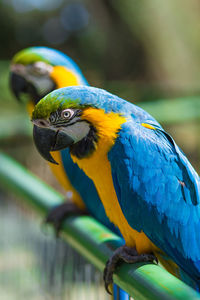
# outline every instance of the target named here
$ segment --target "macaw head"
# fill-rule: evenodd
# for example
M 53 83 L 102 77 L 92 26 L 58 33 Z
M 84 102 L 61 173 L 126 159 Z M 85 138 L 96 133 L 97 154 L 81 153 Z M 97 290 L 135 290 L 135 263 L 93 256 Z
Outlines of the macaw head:
M 14 94 L 19 101 L 22 101 L 24 94 L 29 106 L 27 106 L 30 116 L 36 103 L 47 94 L 55 89 L 67 86 L 78 85 L 82 84 L 87 86 L 87 82 L 76 64 L 71 58 L 59 51 L 45 47 L 30 47 L 19 52 L 14 56 L 11 63 L 10 85 Z
M 45 159 L 55 164 L 56 162 L 49 152 L 60 150 L 69 147 L 72 155 L 78 159 L 86 158 L 93 154 L 98 149 L 105 152 L 109 150 L 113 145 L 119 131 L 122 123 L 126 122 L 126 118 L 120 113 L 120 107 L 129 103 L 101 89 L 91 87 L 81 86 L 77 87 L 73 86 L 56 90 L 46 96 L 36 105 L 32 115 L 32 121 L 34 124 L 34 132 L 33 130 L 34 141 L 39 152 Z

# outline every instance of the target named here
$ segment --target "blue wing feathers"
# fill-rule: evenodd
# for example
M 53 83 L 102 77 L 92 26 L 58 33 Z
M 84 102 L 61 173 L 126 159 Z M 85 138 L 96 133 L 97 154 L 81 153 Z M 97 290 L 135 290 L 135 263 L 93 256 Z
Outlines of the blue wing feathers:
M 158 127 L 154 130 L 145 128 L 133 120 L 124 124 L 114 146 L 110 151 L 108 155 L 112 168 L 114 186 L 119 186 L 116 191 L 122 210 L 130 225 L 135 229 L 139 231 L 143 230 L 148 237 L 160 248 L 165 252 L 188 274 L 199 284 L 200 274 L 200 245 L 199 236 L 200 232 L 199 177 L 183 153 L 168 134 L 164 132 L 162 128 Z
M 185 198 L 189 201 L 191 200 L 193 204 L 198 204 L 199 202 L 199 184 L 195 183 L 197 182 L 193 180 L 196 175 L 196 173 L 190 164 L 188 164 L 188 161 L 184 154 L 174 141 L 171 136 L 164 131 L 160 129 L 159 128 L 156 132 L 161 135 L 166 137 L 170 143 L 174 148 L 177 154 L 177 161 L 179 166 L 183 171 L 183 178 L 182 176 L 183 182 L 187 182 L 187 187 L 184 187 L 184 193 L 186 193 Z M 188 192 L 191 193 L 191 197 L 188 197 Z

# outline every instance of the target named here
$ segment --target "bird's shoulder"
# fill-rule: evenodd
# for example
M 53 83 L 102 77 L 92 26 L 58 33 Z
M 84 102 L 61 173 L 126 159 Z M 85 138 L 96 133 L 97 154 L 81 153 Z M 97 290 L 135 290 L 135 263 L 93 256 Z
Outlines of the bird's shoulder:
M 178 147 L 173 139 L 162 127 L 150 120 L 143 122 L 141 122 L 130 120 L 123 124 L 120 132 L 114 146 L 108 155 L 111 162 L 116 164 L 116 157 L 118 157 L 118 162 L 124 166 L 121 168 L 117 168 L 118 172 L 123 173 L 125 177 L 133 178 L 137 175 L 140 182 L 151 180 L 155 186 L 160 186 L 163 184 L 172 187 L 172 190 L 180 186 L 181 188 L 183 199 L 187 202 L 195 205 L 200 203 L 199 195 L 200 191 L 200 183 L 198 175 L 180 148 Z M 156 178 L 152 179 L 156 174 Z

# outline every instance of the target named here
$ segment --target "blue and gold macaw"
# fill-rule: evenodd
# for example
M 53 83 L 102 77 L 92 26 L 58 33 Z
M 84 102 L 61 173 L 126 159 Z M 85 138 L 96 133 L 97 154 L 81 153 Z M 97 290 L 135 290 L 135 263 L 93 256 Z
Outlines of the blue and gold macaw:
M 70 87 L 57 90 L 44 97 L 36 106 L 32 115 L 35 131 L 35 141 L 38 149 L 48 161 L 55 162 L 50 152 L 68 148 L 72 159 L 94 183 L 103 204 L 108 217 L 119 229 L 125 240 L 125 245 L 117 250 L 108 262 L 104 277 L 107 288 L 112 281 L 112 271 L 115 264 L 119 259 L 129 262 L 153 260 L 152 252 L 171 272 L 185 276 L 185 281 L 194 286 L 199 288 L 200 268 L 200 240 L 199 229 L 200 205 L 199 201 L 200 193 L 200 186 L 199 177 L 183 153 L 171 137 L 163 129 L 154 118 L 140 108 L 118 97 L 100 89 L 84 86 L 78 87 Z M 44 143 L 41 139 L 42 131 L 47 133 L 45 138 L 47 146 L 44 150 Z M 163 256 L 173 259 L 164 261 Z

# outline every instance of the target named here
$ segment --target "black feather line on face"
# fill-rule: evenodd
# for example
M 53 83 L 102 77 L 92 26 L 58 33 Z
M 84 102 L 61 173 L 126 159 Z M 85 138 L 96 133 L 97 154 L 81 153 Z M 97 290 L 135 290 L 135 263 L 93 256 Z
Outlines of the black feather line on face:
M 90 126 L 90 130 L 87 136 L 82 139 L 82 140 L 70 146 L 70 153 L 80 159 L 88 157 L 94 152 L 96 148 L 96 144 L 98 140 L 98 136 L 96 128 L 91 125 Z
M 80 116 L 82 112 L 80 109 L 75 109 L 71 108 L 75 111 L 74 112 L 73 116 L 68 119 L 62 118 L 62 110 L 58 110 L 50 114 L 49 120 L 51 124 L 55 126 L 56 127 L 66 127 L 75 123 L 76 123 L 76 121 L 82 121 L 80 120 L 76 120 L 74 123 L 68 123 L 72 120 L 77 116 Z
M 60 122 L 55 125 L 53 125 L 57 128 L 64 127 L 68 127 L 76 123 L 81 122 L 85 122 L 85 120 L 80 119 L 76 119 L 75 121 L 70 123 L 66 123 L 66 121 L 64 122 Z

